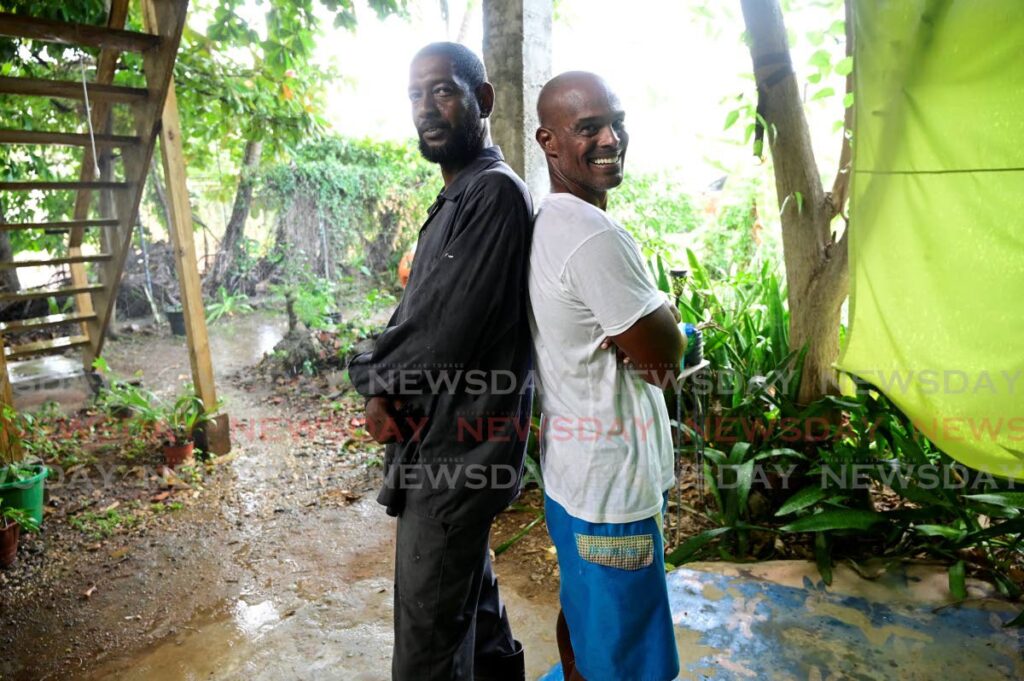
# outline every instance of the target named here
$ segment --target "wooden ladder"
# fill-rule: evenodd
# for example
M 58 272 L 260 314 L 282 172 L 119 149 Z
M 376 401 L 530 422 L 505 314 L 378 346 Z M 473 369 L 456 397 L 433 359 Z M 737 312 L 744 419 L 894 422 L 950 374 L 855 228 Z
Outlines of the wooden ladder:
M 9 391 L 5 362 L 36 355 L 58 353 L 78 346 L 86 372 L 101 353 L 113 310 L 156 141 L 160 134 L 165 102 L 173 87 L 172 74 L 186 15 L 188 0 L 142 0 L 145 33 L 124 30 L 130 0 L 112 0 L 106 26 L 80 25 L 0 13 L 0 36 L 22 38 L 100 49 L 94 80 L 87 85 L 93 135 L 54 131 L 0 129 L 0 144 L 80 146 L 85 150 L 78 181 L 0 181 L 0 192 L 43 191 L 76 191 L 73 217 L 68 221 L 0 224 L 2 230 L 42 230 L 67 233 L 67 255 L 59 258 L 0 263 L 0 268 L 43 266 L 65 266 L 70 270 L 71 286 L 0 293 L 0 303 L 41 298 L 74 299 L 74 311 L 1 323 L 0 388 Z M 84 100 L 82 82 L 0 77 L 0 94 Z M 121 52 L 141 54 L 146 87 L 137 88 L 112 85 Z M 77 334 L 29 343 L 10 343 L 20 334 L 68 324 L 77 325 Z M 130 106 L 135 130 L 129 135 L 111 134 L 113 106 Z M 100 229 L 101 253 L 85 254 L 82 247 L 86 229 Z M 124 181 L 114 181 L 114 162 L 110 149 L 119 149 Z M 93 282 L 86 266 L 92 264 Z M 93 143 L 99 157 L 93 161 Z

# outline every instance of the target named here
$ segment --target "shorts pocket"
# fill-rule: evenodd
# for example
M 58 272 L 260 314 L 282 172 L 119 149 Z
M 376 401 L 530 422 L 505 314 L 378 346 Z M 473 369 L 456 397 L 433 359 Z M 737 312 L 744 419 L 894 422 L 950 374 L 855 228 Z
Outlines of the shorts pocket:
M 606 567 L 627 570 L 639 570 L 651 566 L 654 556 L 654 539 L 652 534 L 621 536 L 606 536 L 588 535 L 576 533 L 575 538 L 578 555 L 585 561 Z

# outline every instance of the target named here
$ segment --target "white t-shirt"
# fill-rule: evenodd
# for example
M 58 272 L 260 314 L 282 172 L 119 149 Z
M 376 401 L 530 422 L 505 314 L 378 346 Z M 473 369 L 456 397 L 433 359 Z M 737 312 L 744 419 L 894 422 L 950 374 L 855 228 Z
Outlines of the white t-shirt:
M 662 492 L 674 485 L 673 454 L 667 409 L 661 390 L 621 367 L 613 349 L 599 349 L 604 337 L 620 334 L 666 301 L 650 280 L 638 247 L 630 235 L 602 210 L 568 193 L 554 193 L 544 198 L 535 221 L 529 271 L 530 321 L 534 344 L 537 387 L 542 415 L 541 450 L 545 492 L 571 515 L 589 522 L 626 523 L 657 515 L 662 505 Z

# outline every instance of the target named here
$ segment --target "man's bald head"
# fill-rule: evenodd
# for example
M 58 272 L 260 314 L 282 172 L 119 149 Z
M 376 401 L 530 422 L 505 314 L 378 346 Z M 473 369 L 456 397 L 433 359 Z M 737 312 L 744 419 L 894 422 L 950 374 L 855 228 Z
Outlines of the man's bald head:
M 603 78 L 594 73 L 583 71 L 569 71 L 554 77 L 543 86 L 538 98 L 537 109 L 540 125 L 545 128 L 555 124 L 556 117 L 574 113 L 590 100 L 600 98 L 613 99 L 617 105 L 618 99 Z
M 601 208 L 606 205 L 606 191 L 622 183 L 624 156 L 629 141 L 624 124 L 625 115 L 618 98 L 601 76 L 588 72 L 574 71 L 561 74 L 552 79 L 542 88 L 537 105 L 539 123 L 536 138 L 546 156 L 552 191 L 570 193 Z

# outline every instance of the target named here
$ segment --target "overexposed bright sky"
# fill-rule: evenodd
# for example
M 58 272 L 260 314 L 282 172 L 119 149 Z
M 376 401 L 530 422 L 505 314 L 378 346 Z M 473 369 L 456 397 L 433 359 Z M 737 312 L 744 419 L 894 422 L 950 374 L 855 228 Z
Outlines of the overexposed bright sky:
M 630 136 L 630 168 L 646 171 L 668 170 L 693 188 L 702 187 L 724 174 L 722 167 L 733 169 L 751 163 L 750 145 L 741 144 L 746 120 L 723 132 L 724 118 L 735 98 L 745 92 L 753 99 L 750 56 L 740 39 L 743 29 L 738 3 L 727 3 L 735 9 L 713 25 L 694 11 L 704 0 L 561 0 L 552 32 L 552 74 L 573 69 L 591 70 L 605 77 L 623 100 Z M 326 116 L 338 134 L 402 140 L 414 137 L 406 93 L 409 59 L 422 45 L 435 40 L 455 40 L 463 20 L 466 3 L 452 0 L 449 27 L 442 20 L 438 0 L 413 0 L 409 19 L 391 18 L 380 22 L 362 0 L 357 0 L 360 24 L 355 34 L 328 29 L 320 44 L 317 58 L 338 68 L 345 78 L 328 94 Z M 840 142 L 832 124 L 841 118 L 842 79 L 830 83 L 841 94 L 812 106 L 812 124 L 823 169 L 833 169 Z M 808 31 L 826 29 L 836 17 L 814 8 L 786 15 L 787 27 L 796 38 L 793 48 L 798 75 L 815 47 L 804 37 Z M 463 43 L 482 54 L 482 12 L 478 0 Z M 841 47 L 828 42 L 824 46 L 841 56 Z

